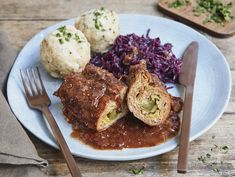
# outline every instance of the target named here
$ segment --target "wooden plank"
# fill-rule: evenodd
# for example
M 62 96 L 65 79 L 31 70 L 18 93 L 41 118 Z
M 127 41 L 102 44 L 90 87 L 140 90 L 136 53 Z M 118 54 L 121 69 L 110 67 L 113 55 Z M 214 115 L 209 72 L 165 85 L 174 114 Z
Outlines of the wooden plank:
M 210 130 L 190 144 L 189 165 L 189 172 L 183 176 L 189 177 L 192 176 L 231 176 L 235 175 L 235 171 L 234 167 L 235 163 L 235 136 L 233 136 L 235 123 L 234 122 L 234 117 L 235 115 L 225 114 Z M 129 169 L 134 167 L 137 168 L 145 167 L 144 174 L 138 176 L 158 176 L 162 177 L 175 176 L 182 176 L 176 173 L 177 155 L 177 149 L 171 152 L 158 156 L 154 157 L 136 161 L 120 162 L 107 162 L 91 160 L 80 158 L 76 158 L 76 160 L 79 165 L 81 170 L 85 177 L 93 177 L 108 176 L 112 175 L 113 177 L 126 176 L 134 176 L 129 173 Z M 33 141 L 37 148 L 39 155 L 49 161 L 49 166 L 41 170 L 52 177 L 56 176 L 65 177 L 70 176 L 67 167 L 63 158 L 59 151 L 43 143 L 34 136 L 30 134 L 30 137 Z M 210 167 L 203 164 L 196 158 L 207 153 L 211 153 L 210 148 L 214 146 L 215 143 L 219 146 L 226 145 L 230 148 L 228 154 L 215 153 L 212 158 L 214 163 L 214 161 L 218 162 L 223 161 L 224 163 L 221 168 L 221 172 L 220 175 L 212 171 Z M 215 138 L 213 139 L 213 135 Z
M 227 37 L 232 36 L 235 32 L 235 20 L 233 20 L 229 23 L 228 23 L 223 27 L 222 25 L 214 23 L 209 23 L 203 24 L 204 19 L 207 17 L 204 13 L 200 16 L 195 16 L 193 10 L 196 6 L 196 1 L 191 1 L 191 5 L 186 5 L 182 7 L 176 8 L 169 8 L 169 4 L 170 4 L 175 1 L 173 0 L 160 0 L 158 3 L 159 10 L 166 14 L 175 18 L 191 26 L 193 26 L 203 30 L 207 32 L 212 35 L 220 37 Z M 232 15 L 235 16 L 235 8 L 233 5 L 232 11 Z M 231 2 L 230 0 L 226 0 L 223 2 Z

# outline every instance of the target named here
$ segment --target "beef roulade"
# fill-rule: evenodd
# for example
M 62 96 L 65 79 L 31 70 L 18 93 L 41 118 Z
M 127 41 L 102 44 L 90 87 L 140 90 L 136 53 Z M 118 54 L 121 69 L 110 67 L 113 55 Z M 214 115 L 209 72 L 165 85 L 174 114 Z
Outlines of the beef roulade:
M 85 68 L 85 70 L 81 73 L 72 73 L 65 77 L 64 81 L 60 87 L 54 94 L 60 98 L 62 103 L 64 107 L 63 112 L 66 117 L 68 122 L 72 124 L 75 129 L 80 123 L 84 123 L 88 127 L 95 130 L 100 131 L 107 129 L 109 127 L 128 112 L 128 110 L 125 99 L 127 88 L 127 86 L 119 80 L 115 78 L 112 74 L 107 71 L 95 66 L 89 63 Z

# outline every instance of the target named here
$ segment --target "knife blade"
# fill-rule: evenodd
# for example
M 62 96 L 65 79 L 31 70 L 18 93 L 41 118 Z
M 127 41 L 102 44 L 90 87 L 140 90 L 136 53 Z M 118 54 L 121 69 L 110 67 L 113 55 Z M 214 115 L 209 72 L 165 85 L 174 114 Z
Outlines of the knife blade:
M 195 81 L 197 64 L 198 48 L 198 44 L 196 41 L 192 41 L 186 49 L 183 55 L 183 63 L 181 67 L 181 71 L 179 77 L 179 83 L 183 85 L 185 88 L 185 94 L 184 101 L 183 114 L 181 130 L 179 145 L 179 149 L 178 160 L 177 169 L 178 173 L 186 173 L 187 171 L 188 152 L 189 142 L 190 133 L 191 121 L 192 112 L 193 100 L 194 85 Z

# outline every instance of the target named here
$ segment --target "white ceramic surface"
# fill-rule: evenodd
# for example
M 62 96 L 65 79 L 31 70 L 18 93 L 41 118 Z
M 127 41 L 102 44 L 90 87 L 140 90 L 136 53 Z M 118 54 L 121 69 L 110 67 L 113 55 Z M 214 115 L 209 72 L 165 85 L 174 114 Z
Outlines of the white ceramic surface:
M 181 57 L 184 50 L 190 42 L 195 40 L 199 43 L 198 66 L 196 79 L 191 132 L 190 139 L 192 141 L 207 131 L 221 116 L 228 102 L 231 90 L 231 78 L 228 65 L 225 58 L 215 45 L 199 33 L 188 27 L 180 23 L 170 20 L 153 16 L 126 14 L 120 15 L 121 29 L 121 34 L 135 33 L 138 34 L 145 34 L 148 28 L 151 28 L 150 37 L 160 37 L 162 43 L 169 42 L 173 44 L 173 50 L 177 57 Z M 59 99 L 53 96 L 53 92 L 59 87 L 61 80 L 54 79 L 48 75 L 39 62 L 40 43 L 47 34 L 62 25 L 74 23 L 74 18 L 52 26 L 36 34 L 24 47 L 19 54 L 9 76 L 7 88 L 8 99 L 11 107 L 18 120 L 31 132 L 40 139 L 51 146 L 58 148 L 51 135 L 41 114 L 38 112 L 29 108 L 26 102 L 20 78 L 19 70 L 30 67 L 39 66 L 45 86 L 52 102 L 50 108 L 69 146 L 73 154 L 79 156 L 92 159 L 118 161 L 141 159 L 161 154 L 169 151 L 177 147 L 177 138 L 172 139 L 163 144 L 154 147 L 116 150 L 96 150 L 70 137 L 72 131 L 71 126 L 65 121 L 61 112 L 62 106 Z M 182 87 L 176 86 L 169 91 L 174 95 L 178 96 L 182 95 Z

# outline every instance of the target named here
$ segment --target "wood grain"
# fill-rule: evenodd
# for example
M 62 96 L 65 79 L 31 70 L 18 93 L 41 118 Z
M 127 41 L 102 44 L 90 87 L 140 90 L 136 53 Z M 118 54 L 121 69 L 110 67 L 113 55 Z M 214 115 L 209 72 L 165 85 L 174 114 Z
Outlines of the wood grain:
M 201 16 L 195 16 L 193 10 L 196 5 L 196 1 L 191 1 L 191 5 L 184 6 L 177 8 L 169 8 L 168 5 L 173 2 L 175 1 L 173 0 L 162 0 L 158 2 L 158 4 L 159 10 L 173 17 L 178 19 L 178 20 L 183 22 L 191 26 L 193 26 L 203 30 L 207 32 L 212 35 L 219 37 L 229 37 L 235 34 L 235 20 L 233 20 L 229 23 L 228 23 L 223 27 L 222 25 L 215 23 L 208 23 L 204 24 L 203 22 L 206 17 L 206 14 L 202 14 Z M 232 13 L 233 16 L 235 16 L 235 6 L 233 6 Z M 231 0 L 225 0 L 222 2 L 231 2 Z
M 157 176 L 162 177 L 182 177 L 196 177 L 219 176 L 230 177 L 235 176 L 235 138 L 234 134 L 235 120 L 235 36 L 224 39 L 215 38 L 199 31 L 215 44 L 222 52 L 230 65 L 233 82 L 232 94 L 228 105 L 225 112 L 219 121 L 208 131 L 190 144 L 189 165 L 189 170 L 187 174 L 181 175 L 176 173 L 177 155 L 178 149 L 156 157 L 136 161 L 120 162 L 107 162 L 97 161 L 80 158 L 75 158 L 82 172 L 85 177 L 133 177 L 134 175 L 127 171 L 133 167 L 145 167 L 144 174 L 137 177 L 153 177 Z M 166 16 L 160 13 L 156 7 L 156 0 L 114 0 L 110 1 L 92 0 L 87 1 L 77 0 L 63 0 L 59 1 L 55 0 L 42 0 L 38 1 L 34 0 L 0 0 L 0 30 L 7 34 L 14 48 L 18 51 L 26 44 L 29 39 L 39 31 L 62 20 L 75 17 L 81 12 L 91 8 L 103 5 L 120 13 L 136 13 L 160 16 Z M 50 177 L 69 177 L 70 175 L 64 159 L 59 151 L 47 145 L 28 132 L 31 139 L 37 148 L 39 155 L 49 161 L 49 167 L 40 169 Z M 228 154 L 221 155 L 219 154 L 214 157 L 219 161 L 223 159 L 224 163 L 220 174 L 213 172 L 209 166 L 205 166 L 197 160 L 198 157 L 207 153 L 214 144 L 223 145 L 228 145 L 230 149 Z M 211 139 L 214 134 L 216 139 Z

